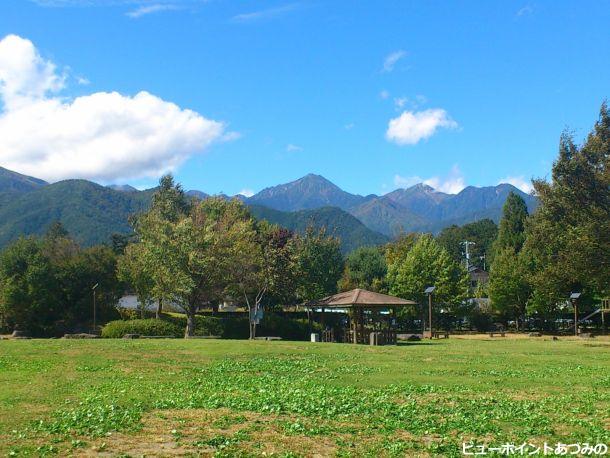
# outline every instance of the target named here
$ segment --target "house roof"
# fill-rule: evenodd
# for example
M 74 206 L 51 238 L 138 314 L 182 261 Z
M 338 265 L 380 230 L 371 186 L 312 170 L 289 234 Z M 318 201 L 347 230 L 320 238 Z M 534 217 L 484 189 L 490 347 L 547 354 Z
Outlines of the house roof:
M 332 308 L 370 307 L 404 306 L 417 304 L 416 302 L 388 295 L 373 292 L 358 288 L 349 291 L 340 293 L 326 297 L 317 301 L 313 301 L 307 304 L 309 306 Z

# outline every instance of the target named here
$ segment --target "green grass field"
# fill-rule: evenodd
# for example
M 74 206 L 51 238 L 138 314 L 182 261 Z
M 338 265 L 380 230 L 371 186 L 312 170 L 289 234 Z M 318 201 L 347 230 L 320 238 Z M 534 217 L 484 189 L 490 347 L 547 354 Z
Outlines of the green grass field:
M 32 340 L 0 341 L 0 455 L 140 456 L 144 455 L 235 456 L 461 456 L 462 441 L 473 441 L 478 444 L 579 442 L 610 443 L 610 340 L 492 339 L 453 339 L 386 347 L 286 342 L 179 340 Z

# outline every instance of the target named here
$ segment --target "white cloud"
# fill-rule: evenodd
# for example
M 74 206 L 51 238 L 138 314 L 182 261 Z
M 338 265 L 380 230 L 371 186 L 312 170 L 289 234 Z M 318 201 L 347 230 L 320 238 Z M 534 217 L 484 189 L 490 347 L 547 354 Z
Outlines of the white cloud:
M 448 113 L 443 109 L 438 108 L 436 109 L 429 109 L 422 111 L 404 111 L 399 117 L 390 119 L 386 133 L 386 139 L 399 145 L 413 145 L 424 139 L 430 138 L 440 128 L 454 129 L 458 127 L 457 123 L 449 117 Z
M 147 5 L 143 5 L 133 10 L 126 13 L 127 16 L 131 18 L 136 19 L 149 14 L 165 11 L 175 10 L 179 9 L 178 5 L 173 4 L 161 3 L 157 3 L 155 4 Z
M 528 4 L 526 5 L 517 11 L 516 15 L 519 17 L 526 16 L 530 15 L 534 13 L 534 7 L 530 4 Z
M 406 56 L 408 54 L 403 50 L 399 50 L 389 54 L 384 60 L 383 65 L 382 72 L 392 72 L 397 62 Z
M 251 197 L 255 194 L 253 190 L 249 189 L 243 189 L 237 194 L 247 197 Z
M 286 147 L 286 152 L 293 152 L 302 151 L 303 149 L 303 148 L 297 145 L 292 144 L 288 144 Z
M 355 127 L 355 123 L 349 123 L 344 126 L 344 127 L 346 130 L 350 130 L 354 128 Z
M 246 13 L 236 15 L 231 18 L 231 22 L 242 23 L 250 23 L 273 18 L 283 15 L 294 10 L 299 6 L 295 3 L 272 8 Z
M 395 175 L 394 180 L 395 185 L 401 188 L 407 188 L 419 183 L 423 183 L 433 188 L 438 191 L 449 194 L 457 194 L 466 187 L 464 178 L 458 166 L 454 165 L 446 176 L 443 177 L 435 176 L 425 179 L 418 176 L 414 176 L 404 177 L 399 175 Z
M 397 109 L 401 109 L 404 108 L 408 101 L 408 98 L 404 97 L 397 97 L 399 98 L 394 98 L 394 104 Z
M 42 58 L 31 41 L 11 34 L 0 41 L 0 99 L 3 104 L 0 114 L 0 164 L 12 170 L 54 181 L 67 178 L 83 178 L 105 181 L 156 176 L 174 170 L 191 156 L 201 152 L 212 143 L 223 138 L 224 124 L 204 117 L 194 111 L 182 108 L 145 91 L 130 97 L 116 92 L 99 92 L 71 99 L 61 97 L 58 92 L 64 88 L 65 80 L 53 63 Z
M 529 194 L 533 191 L 533 186 L 531 180 L 527 180 L 522 176 L 509 176 L 499 180 L 498 184 L 508 183 L 516 187 L 522 191 Z
M 90 83 L 90 81 L 85 77 L 81 76 L 77 76 L 76 78 L 77 84 L 82 85 L 89 85 Z
M 387 90 L 382 90 L 380 93 L 380 98 L 385 100 L 389 98 L 390 94 Z

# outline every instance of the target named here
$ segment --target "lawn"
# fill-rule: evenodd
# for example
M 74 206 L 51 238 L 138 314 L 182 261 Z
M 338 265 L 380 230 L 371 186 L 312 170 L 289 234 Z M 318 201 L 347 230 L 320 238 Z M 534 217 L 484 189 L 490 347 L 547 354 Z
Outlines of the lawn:
M 377 347 L 297 342 L 257 342 L 221 340 L 30 340 L 0 341 L 0 455 L 83 455 L 136 456 L 147 455 L 240 456 L 460 456 L 463 441 L 496 446 L 507 443 L 610 443 L 610 341 L 538 338 L 508 339 L 452 339 L 387 347 Z

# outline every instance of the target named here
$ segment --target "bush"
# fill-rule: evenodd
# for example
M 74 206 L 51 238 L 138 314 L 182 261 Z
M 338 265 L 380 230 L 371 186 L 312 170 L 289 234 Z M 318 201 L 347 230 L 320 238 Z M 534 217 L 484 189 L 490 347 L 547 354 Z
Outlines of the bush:
M 178 337 L 183 337 L 186 326 L 186 317 L 182 315 L 170 315 L 164 314 L 161 319 L 138 319 L 111 321 L 102 329 L 102 337 L 111 338 L 121 338 L 126 334 L 133 334 Z M 249 335 L 248 317 L 244 316 L 203 316 L 197 315 L 195 319 L 195 336 L 217 336 L 224 339 L 247 339 Z M 289 318 L 272 313 L 268 313 L 257 327 L 257 336 L 278 336 L 286 340 L 308 340 L 310 331 L 308 321 L 304 319 Z M 313 332 L 320 332 L 320 324 L 313 323 Z
M 112 321 L 106 324 L 102 330 L 102 337 L 107 338 L 121 338 L 126 334 L 136 334 L 150 336 L 183 337 L 185 330 L 176 324 L 166 320 L 152 319 L 135 319 L 126 321 L 122 320 Z

